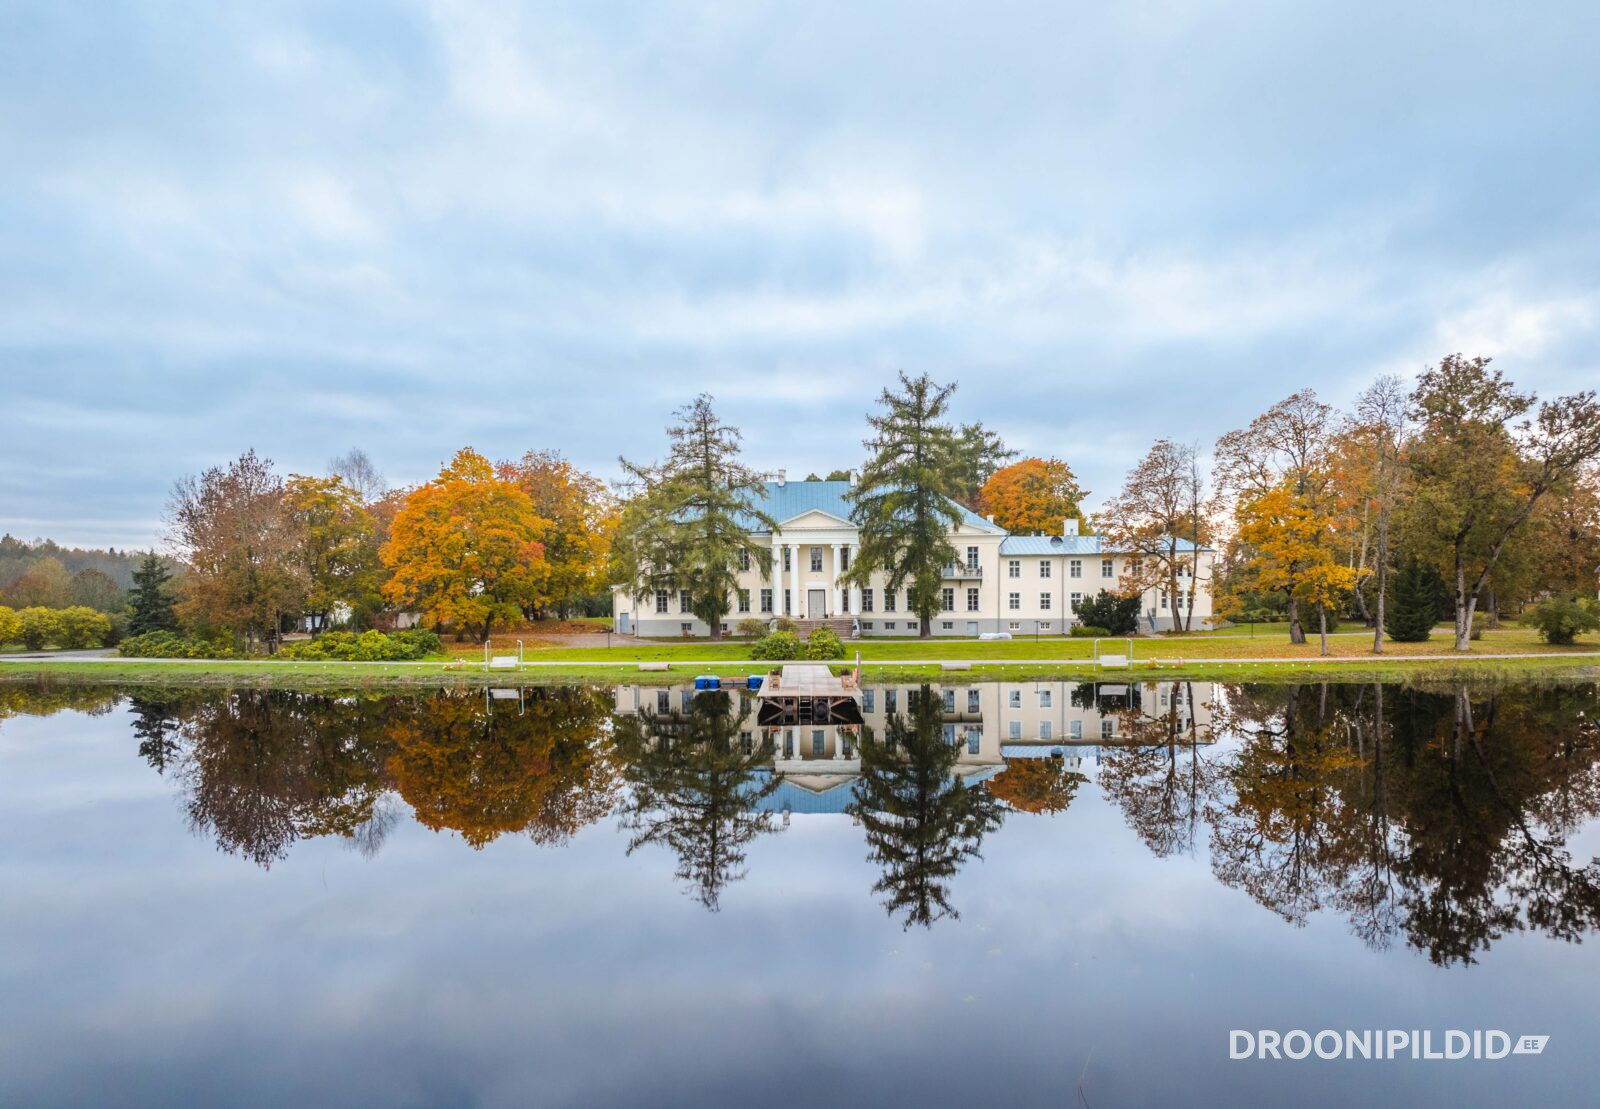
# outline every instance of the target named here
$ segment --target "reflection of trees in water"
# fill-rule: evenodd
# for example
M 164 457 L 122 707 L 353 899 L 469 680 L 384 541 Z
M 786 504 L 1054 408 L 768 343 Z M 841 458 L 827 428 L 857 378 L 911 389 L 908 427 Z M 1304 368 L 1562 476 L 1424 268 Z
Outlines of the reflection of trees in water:
M 1213 869 L 1218 876 L 1296 924 L 1325 903 L 1345 914 L 1353 930 L 1372 946 L 1385 946 L 1398 934 L 1439 964 L 1469 962 L 1507 932 L 1533 929 L 1555 938 L 1575 940 L 1600 923 L 1600 860 L 1576 866 L 1563 842 L 1570 831 L 1600 813 L 1600 766 L 1593 686 L 1495 691 L 1475 697 L 1464 687 L 1446 695 L 1377 685 L 1233 690 L 1224 724 L 1241 735 L 1243 744 L 1227 764 L 1226 781 L 1207 813 L 1212 826 Z
M 220 848 L 268 866 L 300 838 L 340 836 L 365 855 L 374 855 L 400 816 L 396 792 L 411 805 L 420 823 L 437 830 L 452 829 L 477 848 L 506 833 L 525 833 L 538 843 L 558 843 L 612 810 L 619 786 L 608 743 L 610 699 L 595 689 L 555 688 L 529 690 L 516 702 L 488 702 L 481 692 L 455 690 L 415 696 L 322 695 L 262 690 L 145 692 L 129 699 L 140 756 L 179 782 L 192 826 L 215 838 Z
M 33 682 L 0 682 L 0 721 L 16 715 L 47 716 L 70 710 L 94 716 L 108 714 L 122 697 L 122 692 L 113 687 L 41 679 Z
M 1038 815 L 1053 815 L 1065 811 L 1070 805 L 1078 789 L 1088 778 L 1081 773 L 1067 768 L 1062 759 L 1051 757 L 1028 757 L 1009 760 L 1005 769 L 983 783 L 989 793 L 1013 810 Z
M 890 715 L 881 743 L 865 728 L 861 738 L 861 777 L 848 812 L 863 826 L 871 858 L 883 870 L 872 891 L 883 896 L 888 915 L 904 914 L 904 926 L 929 925 L 943 916 L 960 917 L 949 901 L 948 883 L 969 858 L 978 857 L 983 836 L 1000 826 L 1004 813 L 999 801 L 981 786 L 969 786 L 953 773 L 959 752 L 943 736 L 941 706 L 926 685 L 910 704 L 910 718 Z
M 745 753 L 738 734 L 751 713 L 750 701 L 721 691 L 696 694 L 688 711 L 680 714 L 644 714 L 617 719 L 616 744 L 631 793 L 621 812 L 622 827 L 629 833 L 628 854 L 651 843 L 668 847 L 678 856 L 677 878 L 689 884 L 702 904 L 715 912 L 723 887 L 744 877 L 747 847 L 758 837 L 777 831 L 774 815 L 756 807 L 780 785 L 780 775 L 757 773 L 774 752 L 768 741 Z
M 1192 682 L 1172 686 L 1166 708 L 1148 716 L 1138 705 L 1118 713 L 1118 746 L 1102 746 L 1097 777 L 1101 790 L 1120 809 L 1132 829 L 1157 857 L 1192 852 L 1203 808 L 1213 786 L 1214 764 L 1202 756 L 1201 739 L 1193 716 L 1195 688 Z
M 477 848 L 505 834 L 526 832 L 539 843 L 560 843 L 610 811 L 616 799 L 616 776 L 604 741 L 610 717 L 608 698 L 595 689 L 561 687 L 526 690 L 519 701 L 486 701 L 482 693 L 455 691 L 389 706 L 386 737 L 393 751 L 386 762 L 396 789 L 413 808 L 420 823 L 435 830 L 452 829 Z

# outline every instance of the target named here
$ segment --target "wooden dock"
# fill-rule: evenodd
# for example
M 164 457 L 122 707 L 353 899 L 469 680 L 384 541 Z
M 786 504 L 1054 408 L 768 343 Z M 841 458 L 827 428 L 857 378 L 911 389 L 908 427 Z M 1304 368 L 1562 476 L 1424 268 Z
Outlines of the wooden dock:
M 779 726 L 793 724 L 863 724 L 858 681 L 855 674 L 834 675 L 826 665 L 815 663 L 792 663 L 767 676 L 758 693 L 758 723 L 762 726 Z

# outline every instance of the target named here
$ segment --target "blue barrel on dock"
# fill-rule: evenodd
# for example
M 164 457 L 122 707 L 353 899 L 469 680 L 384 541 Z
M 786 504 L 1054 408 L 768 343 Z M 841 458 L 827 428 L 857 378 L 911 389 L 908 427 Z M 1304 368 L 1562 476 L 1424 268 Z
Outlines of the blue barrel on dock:
M 764 681 L 764 677 L 760 675 L 749 675 L 746 680 L 746 689 L 752 691 L 757 691 L 761 689 Z
M 721 682 L 719 676 L 709 675 L 701 675 L 694 678 L 694 687 L 696 691 L 710 691 L 719 690 L 721 686 Z

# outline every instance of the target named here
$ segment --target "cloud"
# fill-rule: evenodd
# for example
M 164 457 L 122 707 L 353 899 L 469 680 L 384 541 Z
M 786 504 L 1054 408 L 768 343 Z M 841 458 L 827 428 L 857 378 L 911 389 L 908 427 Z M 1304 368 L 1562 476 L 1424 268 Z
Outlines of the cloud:
M 864 411 L 898 368 L 959 380 L 958 415 L 991 423 L 1022 447 L 1069 457 L 1088 486 L 1108 495 L 1146 442 L 1163 435 L 1206 442 L 1303 383 L 1339 402 L 1384 369 L 1416 370 L 1450 350 L 1491 353 L 1520 386 L 1554 393 L 1594 380 L 1600 149 L 1585 141 L 1600 114 L 1600 83 L 1584 45 L 1600 32 L 1598 10 L 1575 4 L 1512 24 L 1492 11 L 1408 13 L 1361 3 L 1326 18 L 1255 3 L 1214 10 L 1160 3 L 1099 10 L 1020 2 L 997 10 L 674 3 L 633 10 L 420 2 L 377 11 L 336 4 L 174 8 L 108 3 L 93 22 L 41 5 L 0 48 L 0 390 L 27 425 L 0 441 L 0 467 L 41 475 L 0 499 L 0 528 L 29 526 L 69 539 L 144 543 L 173 477 L 255 446 L 291 468 L 316 468 L 335 450 L 362 444 L 399 483 L 424 478 L 464 440 L 501 457 L 548 445 L 607 473 L 619 453 L 648 458 L 672 409 L 703 388 L 719 396 L 759 466 L 825 470 L 858 461 Z M 1469 55 L 1492 61 L 1474 82 L 1432 80 Z M 70 464 L 87 456 L 105 470 L 98 488 Z

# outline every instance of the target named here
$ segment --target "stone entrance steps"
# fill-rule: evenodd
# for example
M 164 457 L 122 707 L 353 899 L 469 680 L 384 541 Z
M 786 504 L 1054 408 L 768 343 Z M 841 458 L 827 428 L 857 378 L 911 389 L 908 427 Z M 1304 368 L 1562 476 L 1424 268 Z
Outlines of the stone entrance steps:
M 850 638 L 854 621 L 852 617 L 837 617 L 825 619 L 799 619 L 794 621 L 797 627 L 797 633 L 802 640 L 809 636 L 815 629 L 822 627 L 830 628 L 842 639 Z

